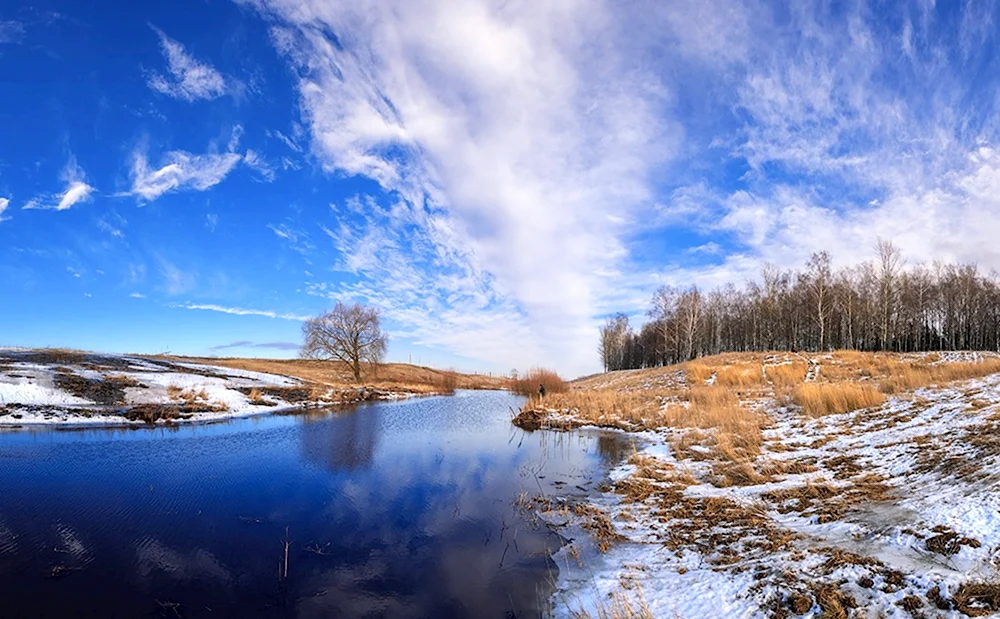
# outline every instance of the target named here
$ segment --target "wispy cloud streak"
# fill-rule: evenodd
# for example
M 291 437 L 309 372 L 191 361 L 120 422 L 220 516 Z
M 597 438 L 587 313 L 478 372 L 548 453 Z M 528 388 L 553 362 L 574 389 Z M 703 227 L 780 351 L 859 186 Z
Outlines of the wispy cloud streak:
M 296 321 L 301 321 L 308 320 L 309 316 L 281 313 L 271 311 L 222 306 L 214 304 L 201 304 L 188 303 L 175 306 L 183 309 L 209 311 L 241 316 L 258 316 L 276 319 Z

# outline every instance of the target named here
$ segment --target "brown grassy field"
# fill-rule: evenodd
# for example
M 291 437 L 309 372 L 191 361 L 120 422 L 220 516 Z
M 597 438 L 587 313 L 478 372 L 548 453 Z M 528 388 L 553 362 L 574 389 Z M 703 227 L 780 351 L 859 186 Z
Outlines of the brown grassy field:
M 375 371 L 364 375 L 362 384 L 382 390 L 416 393 L 429 393 L 450 392 L 456 389 L 507 389 L 510 381 L 505 377 L 476 374 L 464 374 L 452 371 L 398 363 L 381 364 Z M 348 367 L 341 362 L 294 359 L 228 358 L 167 357 L 172 360 L 219 366 L 250 371 L 278 374 L 333 388 L 346 388 L 356 386 Z
M 670 428 L 686 432 L 674 447 L 687 454 L 692 446 L 707 450 L 725 462 L 744 465 L 761 453 L 764 432 L 773 421 L 761 408 L 775 404 L 787 406 L 810 418 L 881 407 L 888 396 L 1000 372 L 1000 358 L 989 355 L 971 360 L 963 358 L 944 361 L 936 354 L 863 353 L 855 351 L 837 351 L 807 358 L 796 353 L 728 353 L 661 368 L 613 372 L 585 377 L 569 383 L 569 391 L 553 392 L 541 402 L 532 397 L 514 422 L 527 428 L 567 428 L 590 425 L 631 430 L 652 430 Z
M 602 553 L 624 538 L 633 544 L 623 550 L 612 573 L 629 587 L 602 591 L 597 616 L 622 617 L 668 616 L 672 600 L 660 601 L 657 613 L 648 607 L 640 585 L 677 587 L 693 564 L 684 558 L 700 554 L 705 578 L 754 572 L 754 580 L 767 584 L 744 594 L 768 616 L 801 616 L 819 608 L 819 617 L 847 617 L 867 604 L 898 607 L 914 616 L 941 616 L 934 609 L 953 609 L 968 616 L 993 616 L 1000 611 L 1000 564 L 965 571 L 958 582 L 938 586 L 923 567 L 893 558 L 909 552 L 948 557 L 961 551 L 985 563 L 995 551 L 991 527 L 949 521 L 949 513 L 970 513 L 995 496 L 1000 439 L 1000 355 L 993 353 L 870 353 L 837 351 L 817 353 L 726 353 L 664 368 L 621 371 L 585 377 L 569 383 L 569 391 L 529 400 L 513 422 L 527 429 L 570 429 L 585 425 L 644 432 L 634 453 L 609 487 L 620 499 L 586 504 L 607 511 L 600 517 L 612 526 L 594 537 Z M 864 533 L 839 534 L 825 525 L 845 520 Z M 859 538 L 892 552 L 857 554 Z M 566 523 L 573 509 L 549 510 L 553 522 Z M 678 551 L 676 558 L 656 551 L 636 555 L 636 546 Z M 903 499 L 918 507 L 894 510 Z M 795 527 L 788 527 L 785 516 L 795 516 Z

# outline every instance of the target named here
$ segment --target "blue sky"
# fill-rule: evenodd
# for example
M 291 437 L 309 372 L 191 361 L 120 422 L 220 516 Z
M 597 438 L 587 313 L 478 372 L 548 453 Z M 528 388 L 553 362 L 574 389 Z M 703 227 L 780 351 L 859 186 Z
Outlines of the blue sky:
M 370 0 L 183 0 L 172 2 L 0 2 L 0 344 L 195 354 L 291 356 L 300 340 L 300 320 L 344 299 L 382 307 L 393 360 L 502 372 L 544 363 L 571 375 L 597 370 L 596 325 L 619 309 L 640 317 L 654 289 L 663 284 L 711 287 L 756 277 L 764 263 L 798 268 L 814 250 L 828 249 L 839 267 L 865 261 L 879 235 L 900 244 L 909 262 L 976 261 L 986 270 L 1000 266 L 1000 172 L 996 11 L 989 2 L 782 3 L 697 0 L 679 2 Z

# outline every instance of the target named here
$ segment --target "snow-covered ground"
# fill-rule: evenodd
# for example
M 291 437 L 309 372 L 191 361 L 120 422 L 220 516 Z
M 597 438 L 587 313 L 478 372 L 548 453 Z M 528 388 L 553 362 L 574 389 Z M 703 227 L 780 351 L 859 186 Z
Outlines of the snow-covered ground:
M 134 356 L 21 349 L 0 349 L 0 427 L 43 425 L 83 426 L 202 421 L 249 416 L 316 404 L 332 404 L 360 399 L 369 394 L 327 391 L 316 393 L 312 387 L 295 378 L 221 367 Z M 398 394 L 378 394 L 380 399 L 394 399 Z
M 602 510 L 624 538 L 600 553 L 582 528 L 584 517 L 568 528 L 574 541 L 555 556 L 560 568 L 553 604 L 555 616 L 629 616 L 620 610 L 624 599 L 635 608 L 646 606 L 655 617 L 935 617 L 999 616 L 1000 600 L 1000 374 L 890 398 L 881 408 L 811 419 L 772 400 L 765 405 L 774 422 L 765 432 L 765 448 L 753 466 L 758 470 L 777 470 L 758 483 L 720 485 L 716 460 L 691 458 L 675 449 L 682 429 L 635 432 L 643 445 L 629 461 L 611 472 L 612 488 L 589 499 L 588 506 Z M 566 511 L 549 511 L 548 519 L 565 523 Z M 952 355 L 967 360 L 973 355 Z

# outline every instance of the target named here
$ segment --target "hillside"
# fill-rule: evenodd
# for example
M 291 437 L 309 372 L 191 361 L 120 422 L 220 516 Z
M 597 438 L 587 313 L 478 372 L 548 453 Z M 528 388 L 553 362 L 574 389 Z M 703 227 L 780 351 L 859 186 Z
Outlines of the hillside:
M 637 448 L 627 463 L 612 472 L 612 484 L 582 506 L 539 496 L 533 507 L 553 521 L 565 522 L 567 513 L 576 514 L 575 525 L 597 534 L 596 547 L 607 552 L 589 556 L 578 540 L 561 556 L 560 595 L 581 613 L 609 616 L 748 617 L 917 617 L 989 616 L 1000 611 L 1000 418 L 1000 356 L 986 353 L 881 354 L 840 351 L 820 354 L 764 353 L 722 355 L 664 368 L 613 372 L 576 381 L 569 392 L 529 403 L 514 422 L 530 428 L 613 427 L 633 434 Z
M 503 380 L 441 371 L 396 363 L 381 368 L 378 376 L 359 385 L 349 380 L 341 364 L 314 361 L 247 359 L 204 359 L 155 356 L 103 354 L 59 349 L 0 349 L 0 427 L 35 425 L 118 425 L 211 420 L 269 413 L 300 408 L 343 405 L 361 401 L 398 399 L 412 396 L 449 393 L 458 388 L 503 388 Z
M 439 392 L 446 383 L 454 382 L 454 389 L 503 389 L 507 387 L 507 378 L 477 374 L 467 374 L 402 363 L 389 363 L 378 366 L 375 371 L 364 376 L 363 383 L 385 389 L 422 393 Z M 200 363 L 245 370 L 278 374 L 332 387 L 349 387 L 355 385 L 348 366 L 340 362 L 296 359 L 226 358 L 163 357 L 184 362 Z

